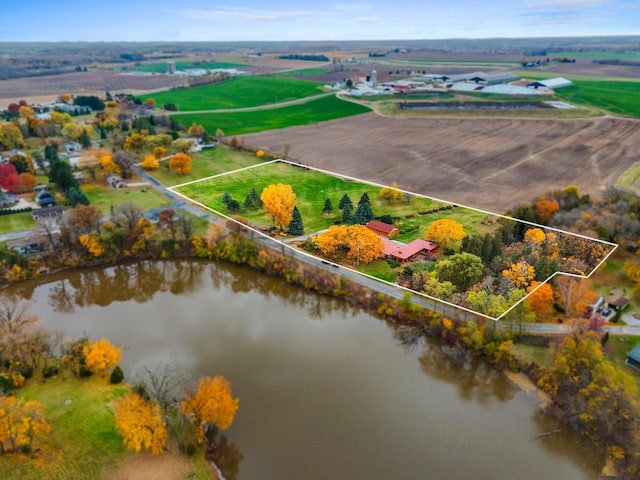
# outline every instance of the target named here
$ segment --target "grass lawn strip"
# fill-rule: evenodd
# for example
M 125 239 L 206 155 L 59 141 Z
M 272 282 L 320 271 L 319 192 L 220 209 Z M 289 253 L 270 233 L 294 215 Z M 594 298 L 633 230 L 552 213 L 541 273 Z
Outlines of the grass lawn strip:
M 112 209 L 123 203 L 132 203 L 142 210 L 166 206 L 171 204 L 170 200 L 155 189 L 150 186 L 142 187 L 127 187 L 120 189 L 115 189 L 105 185 L 89 184 L 83 186 L 82 189 L 90 201 L 92 205 L 99 209 L 104 215 L 111 215 Z
M 254 107 L 300 99 L 322 93 L 322 83 L 277 77 L 251 76 L 246 76 L 208 85 L 160 92 L 139 96 L 143 101 L 152 97 L 158 106 L 168 103 L 174 103 L 181 112 L 201 110 L 228 109 Z
M 359 193 L 350 197 L 356 207 L 361 194 L 368 191 L 374 213 L 379 215 L 384 213 L 376 210 L 382 206 L 377 192 L 383 185 L 345 176 L 339 177 L 330 172 L 282 160 L 276 160 L 268 163 L 270 167 L 264 171 L 253 166 L 201 180 L 193 181 L 169 188 L 175 193 L 225 218 L 233 220 L 236 215 L 245 217 L 259 227 L 268 226 L 270 222 L 263 210 L 249 212 L 229 213 L 222 202 L 222 196 L 225 191 L 242 204 L 246 195 L 254 188 L 260 193 L 265 186 L 274 183 L 290 183 L 297 197 L 296 203 L 302 215 L 306 233 L 312 233 L 324 229 L 334 223 L 338 210 L 333 198 L 334 213 L 329 217 L 321 213 L 325 198 L 330 192 L 341 197 L 343 193 Z M 465 206 L 442 211 L 450 214 L 450 218 L 462 223 L 468 233 L 474 232 L 472 228 L 466 229 L 474 217 L 478 223 L 487 216 L 506 218 L 550 231 L 608 245 L 610 249 L 603 259 L 588 272 L 586 278 L 590 277 L 607 259 L 617 249 L 617 244 L 600 240 L 554 228 L 544 226 Z M 499 320 L 525 299 L 517 302 L 496 318 L 481 314 L 460 306 L 397 285 L 388 280 L 390 274 L 379 264 L 364 268 L 369 273 L 359 270 L 358 273 L 402 289 L 493 320 Z M 410 204 L 412 218 L 416 218 L 415 212 L 419 210 L 418 201 L 427 201 L 426 205 L 433 207 L 450 204 L 441 200 L 407 192 L 414 196 Z M 435 220 L 429 213 L 419 227 L 424 228 Z M 558 272 L 544 282 L 547 282 L 557 274 L 584 278 L 586 276 Z M 473 213 L 468 215 L 466 220 L 459 214 L 466 209 Z M 259 229 L 247 227 L 256 233 L 264 235 Z M 419 228 L 414 239 L 423 236 Z M 297 250 L 303 254 L 315 259 L 313 255 Z M 310 210 L 311 204 L 315 213 Z
M 30 212 L 22 212 L 18 213 L 14 213 L 0 216 L 0 234 L 6 234 L 14 232 L 18 232 L 35 228 L 37 225 Z

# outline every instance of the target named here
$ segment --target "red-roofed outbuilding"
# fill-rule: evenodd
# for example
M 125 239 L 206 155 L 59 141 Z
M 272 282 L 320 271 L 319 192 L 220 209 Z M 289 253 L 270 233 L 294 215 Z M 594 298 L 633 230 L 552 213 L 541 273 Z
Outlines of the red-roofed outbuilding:
M 388 224 L 383 222 L 377 221 L 369 221 L 366 225 L 366 227 L 372 230 L 378 234 L 384 237 L 392 237 L 399 234 L 398 228 L 393 225 Z

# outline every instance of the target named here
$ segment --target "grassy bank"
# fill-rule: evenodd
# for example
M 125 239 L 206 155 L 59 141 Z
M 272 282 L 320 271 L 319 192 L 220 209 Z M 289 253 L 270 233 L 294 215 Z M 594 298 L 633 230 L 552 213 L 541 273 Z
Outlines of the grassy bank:
M 167 206 L 171 203 L 168 198 L 150 186 L 142 187 L 128 187 L 121 189 L 115 189 L 105 185 L 89 184 L 83 186 L 82 189 L 90 201 L 92 205 L 99 209 L 104 215 L 110 215 L 112 209 L 123 203 L 132 203 L 142 210 L 160 207 Z

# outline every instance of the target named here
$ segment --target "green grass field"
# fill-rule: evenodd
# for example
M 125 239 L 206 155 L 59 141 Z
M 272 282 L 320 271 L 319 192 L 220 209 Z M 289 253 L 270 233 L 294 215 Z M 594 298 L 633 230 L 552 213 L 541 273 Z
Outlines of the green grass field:
M 108 379 L 98 377 L 87 379 L 80 379 L 69 374 L 63 378 L 48 379 L 46 383 L 33 379 L 17 392 L 18 396 L 39 401 L 44 405 L 47 418 L 53 428 L 34 460 L 14 455 L 0 455 L 0 479 L 38 479 L 83 479 L 92 480 L 100 478 L 120 461 L 125 459 L 131 455 L 124 450 L 120 436 L 116 432 L 112 413 L 107 404 L 126 393 L 127 387 L 121 385 L 117 386 L 109 384 Z
M 301 77 L 308 76 L 323 75 L 328 72 L 328 68 L 316 67 L 307 68 L 287 71 L 282 72 L 278 72 L 276 75 L 280 77 Z
M 640 117 L 640 81 L 625 79 L 596 79 L 592 77 L 578 76 L 564 76 L 572 81 L 573 85 L 557 89 L 555 93 L 555 98 L 575 104 L 598 108 L 614 114 L 627 116 Z M 553 78 L 549 73 L 529 72 L 519 72 L 524 78 L 537 79 Z
M 34 221 L 30 212 L 23 212 L 14 214 L 4 215 L 0 217 L 0 234 L 5 234 L 27 230 L 34 228 L 36 226 L 36 222 Z
M 192 168 L 190 173 L 186 175 L 177 175 L 167 170 L 168 162 L 166 161 L 162 162 L 159 170 L 147 172 L 160 181 L 163 185 L 171 186 L 243 168 L 262 162 L 252 153 L 232 150 L 224 145 L 218 145 L 216 149 L 212 151 L 203 151 L 192 155 Z
M 178 61 L 176 64 L 176 70 L 195 69 L 207 69 L 211 70 L 220 69 L 227 69 L 234 68 L 241 69 L 247 65 L 245 64 L 226 62 L 210 62 L 198 65 L 194 65 L 192 62 L 186 61 Z M 152 63 L 140 65 L 135 67 L 135 71 L 158 73 L 165 73 L 167 70 L 167 62 L 162 62 L 160 63 Z
M 550 52 L 547 56 L 551 58 L 560 58 L 564 57 L 569 58 L 582 58 L 605 59 L 636 60 L 640 60 L 640 52 L 636 51 L 621 52 L 608 50 L 591 50 L 587 51 L 570 51 Z
M 481 230 L 480 222 L 486 215 L 477 211 L 459 208 L 419 216 L 416 212 L 443 206 L 438 202 L 420 197 L 412 198 L 410 204 L 403 200 L 390 205 L 379 197 L 380 188 L 366 184 L 346 180 L 319 172 L 282 163 L 275 163 L 180 187 L 176 190 L 217 211 L 231 216 L 238 215 L 245 217 L 259 227 L 268 227 L 265 213 L 262 209 L 251 212 L 242 211 L 231 214 L 222 202 L 223 193 L 227 192 L 242 204 L 254 186 L 259 196 L 265 186 L 276 183 L 290 184 L 297 198 L 296 204 L 301 213 L 305 227 L 305 233 L 312 233 L 329 227 L 341 218 L 342 213 L 337 207 L 343 194 L 348 194 L 354 205 L 354 211 L 363 193 L 367 191 L 375 215 L 380 216 L 386 214 L 396 217 L 401 231 L 408 229 L 413 230 L 399 238 L 405 242 L 423 235 L 426 227 L 432 222 L 441 218 L 452 218 L 462 223 L 468 233 Z M 326 197 L 331 200 L 334 210 L 329 216 L 322 213 Z M 407 214 L 413 217 L 407 219 Z
M 640 336 L 620 335 L 610 335 L 609 340 L 605 346 L 604 349 L 608 358 L 613 362 L 616 367 L 621 369 L 633 376 L 635 378 L 639 388 L 640 388 L 640 373 L 636 370 L 626 364 L 626 354 L 637 345 L 640 344 Z
M 635 183 L 640 176 L 640 162 L 636 162 L 630 167 L 620 176 L 616 182 L 616 185 L 625 188 L 631 188 Z
M 243 134 L 302 125 L 308 125 L 316 123 L 370 112 L 368 108 L 354 103 L 341 100 L 333 95 L 329 95 L 306 103 L 280 108 L 245 112 L 225 113 L 193 114 L 178 115 L 174 117 L 183 125 L 188 127 L 194 122 L 203 125 L 208 132 L 214 132 L 219 128 L 223 130 L 227 136 Z
M 144 95 L 140 97 L 143 101 L 149 98 L 153 98 L 158 106 L 170 102 L 176 105 L 180 112 L 204 110 L 244 108 L 271 104 L 303 98 L 321 93 L 321 83 L 275 77 L 255 76 L 244 76 L 215 84 L 198 87 L 173 90 Z
M 90 184 L 82 187 L 82 189 L 90 201 L 92 205 L 99 209 L 104 215 L 111 215 L 111 208 L 123 203 L 132 203 L 142 210 L 159 207 L 167 206 L 171 203 L 169 199 L 150 186 L 144 187 L 128 187 L 120 189 L 116 189 L 103 185 Z
M 124 449 L 121 437 L 116 431 L 110 403 L 125 394 L 129 388 L 125 385 L 111 385 L 106 377 L 94 376 L 83 380 L 65 372 L 65 374 L 45 381 L 40 377 L 34 377 L 14 393 L 19 397 L 43 403 L 47 419 L 52 428 L 45 440 L 35 445 L 37 450 L 34 459 L 21 455 L 0 455 L 0 480 L 94 480 L 104 478 L 117 478 L 112 475 L 122 464 L 130 461 L 135 454 Z M 187 465 L 186 470 L 193 471 L 195 479 L 212 479 L 211 475 L 201 450 L 192 457 L 179 457 Z

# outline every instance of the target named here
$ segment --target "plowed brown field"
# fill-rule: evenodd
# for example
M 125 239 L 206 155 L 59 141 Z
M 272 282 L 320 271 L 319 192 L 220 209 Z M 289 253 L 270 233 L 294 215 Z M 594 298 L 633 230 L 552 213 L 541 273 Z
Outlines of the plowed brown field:
M 502 212 L 520 203 L 529 202 L 547 191 L 569 185 L 578 185 L 583 193 L 599 194 L 633 163 L 640 160 L 640 122 L 626 119 L 604 118 L 572 120 L 433 118 L 388 118 L 370 114 L 309 126 L 295 127 L 243 136 L 246 146 L 281 155 L 285 144 L 290 144 L 290 159 L 308 165 L 383 184 L 397 182 L 403 189 L 469 206 Z

